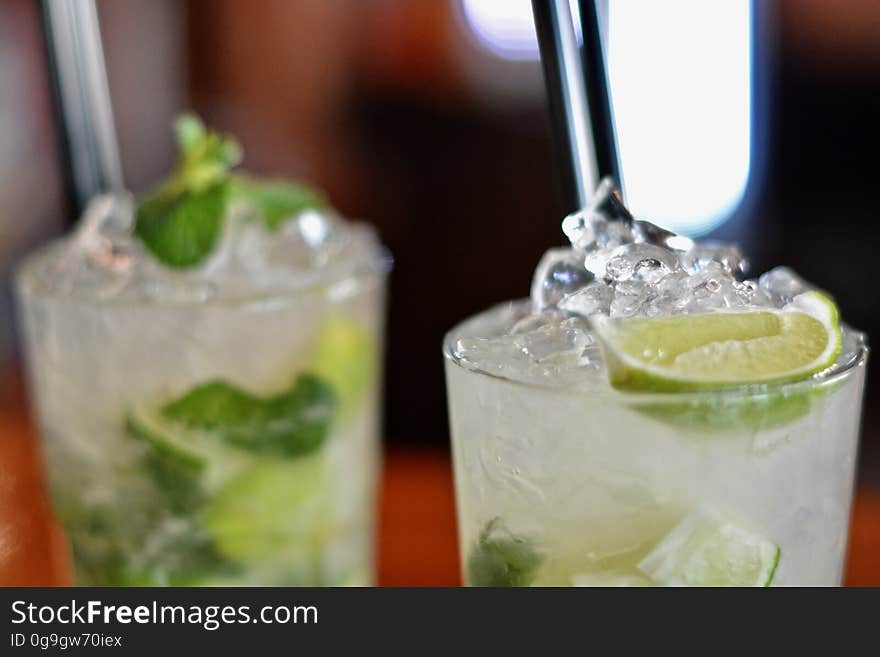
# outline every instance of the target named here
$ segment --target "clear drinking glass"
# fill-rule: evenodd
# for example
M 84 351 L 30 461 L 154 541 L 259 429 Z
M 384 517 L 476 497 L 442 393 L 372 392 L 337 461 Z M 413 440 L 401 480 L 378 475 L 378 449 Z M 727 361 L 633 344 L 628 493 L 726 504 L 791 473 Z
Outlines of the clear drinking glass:
M 209 272 L 203 297 L 191 280 L 177 290 L 178 274 L 163 275 L 158 293 L 145 281 L 138 298 L 113 293 L 107 266 L 125 268 L 127 253 L 91 245 L 88 264 L 74 270 L 82 285 L 67 289 L 62 265 L 74 240 L 93 239 L 82 234 L 56 241 L 28 258 L 18 272 L 17 287 L 31 386 L 54 503 L 71 545 L 76 583 L 87 585 L 366 585 L 374 582 L 374 521 L 379 467 L 380 371 L 386 276 L 390 261 L 369 228 L 349 226 L 359 245 L 331 268 L 278 278 L 241 294 L 211 295 Z M 314 231 L 316 217 L 302 217 L 300 229 Z M 93 288 L 88 284 L 92 269 L 102 282 Z
M 730 583 L 717 568 L 730 560 L 754 560 L 754 570 L 764 568 L 760 581 L 774 585 L 840 585 L 844 567 L 867 352 L 864 335 L 845 328 L 842 355 L 831 370 L 803 382 L 699 393 L 623 394 L 606 385 L 583 389 L 515 380 L 500 369 L 483 371 L 457 353 L 457 342 L 463 338 L 492 338 L 503 334 L 530 310 L 528 301 L 500 306 L 466 320 L 449 332 L 444 341 L 461 555 L 467 584 L 505 586 L 650 585 L 656 572 L 677 573 L 675 584 Z

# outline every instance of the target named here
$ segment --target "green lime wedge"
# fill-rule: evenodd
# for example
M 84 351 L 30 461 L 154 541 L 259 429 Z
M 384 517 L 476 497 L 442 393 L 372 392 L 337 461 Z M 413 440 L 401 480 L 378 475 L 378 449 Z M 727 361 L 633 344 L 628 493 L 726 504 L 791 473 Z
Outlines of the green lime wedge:
M 701 314 L 648 318 L 594 318 L 593 324 L 602 346 L 612 385 L 620 389 L 638 391 L 675 392 L 720 389 L 739 386 L 791 381 L 805 378 L 833 364 L 841 348 L 841 336 L 838 311 L 834 303 L 824 294 L 813 291 L 798 296 L 782 309 L 762 309 L 712 312 Z
M 332 513 L 330 495 L 323 459 L 318 455 L 290 461 L 264 461 L 250 468 L 231 481 L 209 501 L 202 516 L 204 527 L 213 539 L 219 554 L 235 561 L 264 563 L 281 559 L 291 568 L 300 564 L 305 571 L 311 569 L 332 529 Z
M 710 512 L 698 511 L 689 515 L 666 535 L 660 542 L 638 565 L 639 570 L 656 583 L 667 586 L 740 586 L 765 587 L 771 584 L 780 556 L 780 548 L 771 542 Z
M 207 467 L 207 456 L 199 438 L 184 430 L 175 422 L 167 419 L 157 410 L 151 410 L 144 407 L 136 407 L 127 416 L 125 422 L 127 430 L 134 436 L 144 441 L 157 453 L 162 455 L 175 464 L 183 471 L 189 471 L 197 475 Z
M 826 390 L 825 389 L 799 391 L 794 394 L 775 392 L 756 394 L 709 395 L 677 402 L 641 403 L 630 403 L 633 409 L 665 424 L 699 432 L 700 437 L 705 437 L 705 432 L 750 432 L 766 430 L 786 425 L 807 415 Z
M 340 396 L 343 415 L 349 415 L 360 399 L 373 384 L 377 368 L 377 341 L 375 335 L 368 328 L 358 321 L 344 317 L 334 317 L 326 320 L 320 330 L 314 353 L 310 371 L 328 382 Z
M 571 577 L 571 585 L 574 587 L 599 587 L 604 588 L 627 587 L 647 587 L 652 585 L 651 580 L 641 574 L 621 571 L 607 571 L 603 572 L 598 572 L 580 573 Z
M 130 411 L 125 420 L 125 426 L 130 435 L 144 442 L 147 447 L 147 465 L 156 483 L 166 496 L 173 511 L 188 512 L 201 504 L 205 496 L 216 490 L 239 472 L 252 460 L 249 455 L 227 445 L 217 433 L 209 430 L 189 428 L 167 417 L 158 409 L 138 405 Z

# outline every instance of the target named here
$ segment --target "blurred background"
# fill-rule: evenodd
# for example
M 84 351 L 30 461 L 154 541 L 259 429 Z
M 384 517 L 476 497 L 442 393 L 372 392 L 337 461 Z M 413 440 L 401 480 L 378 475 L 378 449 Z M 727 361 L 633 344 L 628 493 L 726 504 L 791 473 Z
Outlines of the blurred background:
M 385 436 L 390 445 L 448 443 L 440 342 L 444 333 L 458 320 L 493 303 L 526 295 L 534 266 L 545 249 L 563 242 L 558 182 L 529 0 L 262 0 L 259 4 L 233 0 L 99 0 L 107 63 L 126 180 L 135 192 L 144 192 L 167 171 L 174 157 L 170 123 L 181 109 L 192 108 L 210 124 L 242 139 L 248 169 L 304 179 L 324 189 L 343 214 L 373 222 L 394 257 L 388 333 Z M 609 64 L 628 196 L 635 213 L 684 233 L 738 241 L 752 257 L 754 275 L 781 263 L 834 293 L 848 322 L 874 336 L 880 334 L 880 297 L 873 288 L 878 188 L 876 181 L 880 107 L 880 4 L 873 0 L 729 0 L 707 3 L 696 0 L 610 0 L 607 7 Z M 11 424 L 26 422 L 9 280 L 16 261 L 33 246 L 71 227 L 72 218 L 62 172 L 37 1 L 5 0 L 0 5 L 0 351 L 0 410 Z M 880 387 L 872 376 L 867 391 L 860 467 L 862 483 L 880 485 Z

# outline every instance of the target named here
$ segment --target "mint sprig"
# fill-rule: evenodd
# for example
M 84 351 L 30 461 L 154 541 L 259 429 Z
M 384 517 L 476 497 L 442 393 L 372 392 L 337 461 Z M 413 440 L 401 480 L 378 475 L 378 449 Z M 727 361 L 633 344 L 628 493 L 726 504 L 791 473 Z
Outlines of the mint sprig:
M 487 523 L 481 532 L 478 540 L 469 554 L 467 566 L 468 581 L 469 585 L 479 587 L 525 587 L 530 585 L 534 578 L 543 558 L 533 545 L 525 538 L 511 534 L 503 525 L 500 519 L 496 517 Z
M 219 181 L 202 190 L 198 191 L 186 188 L 181 192 L 172 194 L 161 190 L 141 201 L 137 210 L 135 232 L 157 259 L 167 266 L 178 268 L 186 268 L 198 265 L 212 252 L 220 237 L 227 200 L 227 183 Z
M 175 126 L 180 153 L 178 165 L 172 175 L 154 191 L 139 202 L 136 213 L 135 233 L 159 261 L 168 266 L 176 268 L 186 268 L 198 265 L 212 252 L 220 237 L 227 204 L 229 170 L 241 160 L 241 148 L 234 139 L 206 129 L 203 123 L 194 115 L 185 115 L 178 119 Z
M 190 428 L 212 431 L 229 444 L 254 453 L 292 458 L 315 451 L 325 442 L 338 405 L 338 399 L 334 390 L 319 377 L 302 373 L 288 391 L 272 397 L 257 397 L 224 381 L 212 381 L 196 387 L 179 399 L 168 404 L 161 409 L 162 416 Z
M 175 130 L 180 154 L 178 163 L 171 175 L 152 192 L 140 200 L 136 212 L 135 233 L 158 260 L 169 267 L 186 268 L 198 266 L 211 254 L 219 241 L 229 204 L 239 202 L 249 205 L 270 230 L 276 230 L 284 220 L 310 208 L 326 208 L 325 200 L 316 192 L 300 184 L 281 180 L 259 180 L 245 175 L 234 175 L 230 172 L 242 160 L 242 149 L 234 138 L 210 130 L 193 114 L 185 114 L 176 121 Z
M 309 209 L 323 209 L 328 205 L 322 196 L 307 186 L 283 180 L 260 180 L 244 175 L 234 175 L 231 182 L 231 196 L 233 200 L 246 203 L 258 213 L 269 230 L 277 230 L 285 220 Z

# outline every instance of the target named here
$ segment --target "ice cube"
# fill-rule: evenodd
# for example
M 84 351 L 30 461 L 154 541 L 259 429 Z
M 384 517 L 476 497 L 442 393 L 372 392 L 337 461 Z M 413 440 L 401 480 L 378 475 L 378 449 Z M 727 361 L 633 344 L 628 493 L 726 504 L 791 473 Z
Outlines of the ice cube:
M 774 307 L 778 305 L 777 303 L 766 291 L 759 287 L 757 281 L 751 279 L 733 283 L 734 287 L 742 305 L 748 306 L 767 307 Z
M 631 279 L 617 284 L 614 289 L 614 298 L 611 304 L 610 313 L 611 317 L 629 317 L 642 314 L 647 305 L 656 294 L 653 286 L 642 281 Z
M 515 339 L 524 354 L 539 362 L 549 359 L 570 361 L 574 364 L 578 362 L 584 349 L 593 343 L 593 339 L 588 327 L 581 318 L 575 317 L 558 322 L 548 323 L 531 332 L 518 334 Z
M 714 310 L 763 304 L 757 303 L 754 283 L 747 282 L 739 283 L 725 267 L 717 262 L 711 262 L 702 270 L 692 274 L 685 271 L 677 271 L 663 278 L 655 287 L 655 292 L 648 300 L 643 309 L 644 314 L 651 316 L 706 312 Z
M 674 252 L 662 247 L 645 243 L 624 245 L 617 248 L 612 254 L 606 265 L 605 273 L 607 278 L 614 282 L 626 281 L 632 279 L 655 285 L 665 276 L 680 269 L 679 259 Z
M 179 304 L 202 303 L 216 297 L 218 293 L 218 286 L 210 281 L 174 272 L 157 271 L 152 275 L 143 277 L 137 284 L 137 291 L 146 298 L 165 303 Z
M 580 317 L 572 317 L 564 320 L 548 323 L 531 332 L 518 334 L 514 339 L 521 352 L 531 360 L 531 376 L 537 380 L 546 381 L 560 381 L 572 376 L 574 381 L 587 372 L 595 372 L 601 368 L 601 352 L 586 322 Z
M 572 293 L 584 287 L 592 281 L 594 276 L 584 268 L 583 255 L 569 248 L 555 248 L 547 251 L 542 258 L 535 272 L 531 288 L 531 299 L 536 312 L 552 308 L 567 295 Z
M 563 321 L 567 317 L 562 313 L 549 311 L 547 312 L 540 312 L 526 315 L 517 321 L 507 332 L 508 335 L 515 335 L 532 332 L 546 325 Z
M 71 236 L 49 247 L 52 255 L 45 258 L 45 264 L 38 272 L 39 284 L 59 295 L 74 294 L 87 294 L 99 299 L 113 298 L 129 287 L 143 253 L 143 246 L 130 234 L 133 217 L 133 202 L 129 195 L 102 195 L 94 198 L 87 207 Z
M 778 305 L 783 305 L 790 302 L 797 295 L 815 288 L 789 268 L 780 266 L 765 273 L 759 277 L 758 288 L 763 291 Z
M 738 277 L 744 275 L 748 270 L 748 262 L 736 245 L 722 242 L 709 240 L 703 242 L 695 243 L 692 248 L 681 255 L 681 261 L 684 268 L 692 273 L 700 272 L 712 263 L 717 263 L 729 272 Z
M 598 314 L 609 314 L 611 305 L 614 295 L 613 289 L 603 281 L 594 281 L 585 287 L 563 298 L 557 306 L 562 310 L 586 317 Z
M 622 239 L 621 243 L 632 241 L 632 228 L 633 218 L 622 202 L 618 191 L 610 178 L 605 178 L 601 182 L 589 204 L 585 208 L 566 217 L 562 223 L 562 229 L 575 249 L 590 250 L 597 246 L 603 246 L 606 241 L 617 238 Z
M 580 382 L 595 381 L 595 372 L 601 368 L 601 353 L 584 320 L 578 317 L 559 319 L 559 315 L 540 314 L 525 318 L 516 324 L 518 328 L 504 335 L 493 338 L 463 338 L 457 341 L 455 349 L 456 355 L 485 371 L 501 376 L 541 383 L 552 382 Z
M 527 373 L 531 371 L 532 365 L 531 360 L 524 354 L 511 336 L 501 336 L 493 338 L 484 338 L 470 337 L 462 338 L 457 341 L 454 349 L 456 357 L 470 363 L 484 371 L 498 376 L 515 378 L 518 373 Z
M 635 241 L 637 242 L 650 244 L 678 251 L 687 251 L 693 247 L 694 242 L 687 237 L 676 234 L 647 221 L 641 220 L 633 220 L 633 232 Z
M 74 231 L 75 239 L 88 243 L 96 237 L 115 237 L 126 235 L 131 231 L 134 221 L 133 198 L 128 194 L 121 194 L 115 195 L 103 194 L 94 197 L 90 200 Z
M 659 259 L 653 258 L 644 258 L 636 263 L 633 272 L 633 278 L 651 284 L 656 284 L 672 271 L 672 270 L 666 263 Z
M 232 244 L 237 256 L 246 270 L 257 272 L 265 270 L 307 271 L 322 264 L 329 259 L 338 244 L 335 222 L 331 217 L 314 211 L 307 211 L 286 221 L 276 230 L 267 229 L 262 223 L 253 221 L 242 221 L 239 234 L 233 237 Z
M 584 252 L 587 256 L 585 262 L 588 270 L 601 275 L 609 252 L 621 245 L 634 241 L 632 216 L 622 203 L 618 192 L 611 181 L 606 178 L 602 182 L 589 206 L 580 211 L 568 216 L 563 220 L 562 228 L 574 248 Z
M 681 313 L 688 301 L 685 291 L 689 275 L 685 272 L 680 270 L 666 276 L 655 285 L 654 295 L 649 301 L 645 308 L 645 314 L 649 316 L 660 316 Z
M 100 195 L 93 198 L 86 208 L 74 232 L 73 238 L 74 244 L 85 252 L 91 264 L 98 268 L 118 273 L 123 273 L 132 267 L 137 249 L 131 234 L 134 219 L 133 198 L 127 194 L 118 195 Z
M 683 308 L 686 312 L 703 312 L 745 305 L 736 287 L 736 281 L 730 271 L 719 262 L 711 261 L 700 270 L 686 279 L 684 289 L 685 298 Z

